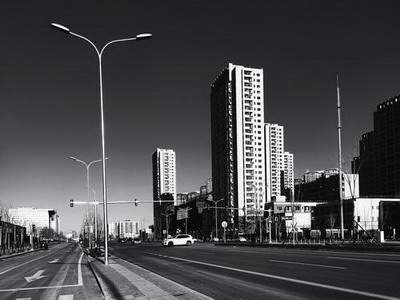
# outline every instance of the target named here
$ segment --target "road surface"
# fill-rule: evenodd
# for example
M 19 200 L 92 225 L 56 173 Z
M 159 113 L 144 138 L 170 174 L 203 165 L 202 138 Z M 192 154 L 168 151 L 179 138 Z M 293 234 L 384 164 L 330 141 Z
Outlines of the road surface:
M 134 245 L 113 243 L 110 250 L 115 255 L 215 299 L 389 299 L 400 299 L 400 254 L 361 253 L 337 251 L 312 251 L 296 249 L 233 247 L 223 247 L 206 244 L 166 248 L 156 244 L 148 244 Z
M 98 286 L 90 270 L 86 264 L 86 259 L 77 243 L 61 243 L 53 245 L 47 250 L 43 250 L 9 258 L 0 259 L 0 299 L 56 299 L 60 300 L 95 299 L 101 299 L 103 298 Z

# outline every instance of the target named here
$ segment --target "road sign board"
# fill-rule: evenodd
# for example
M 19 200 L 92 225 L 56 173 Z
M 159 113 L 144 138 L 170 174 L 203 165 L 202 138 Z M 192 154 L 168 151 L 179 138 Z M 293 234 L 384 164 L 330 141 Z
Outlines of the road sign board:
M 226 228 L 228 224 L 227 223 L 226 221 L 223 221 L 221 224 L 222 227 L 225 228 Z
M 188 217 L 188 209 L 179 209 L 177 212 L 177 220 L 187 219 Z

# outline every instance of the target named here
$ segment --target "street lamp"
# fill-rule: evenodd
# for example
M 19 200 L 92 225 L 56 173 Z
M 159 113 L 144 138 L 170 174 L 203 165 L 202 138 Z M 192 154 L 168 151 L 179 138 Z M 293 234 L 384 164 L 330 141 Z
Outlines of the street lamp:
M 96 163 L 102 162 L 102 160 L 95 160 L 88 163 L 82 160 L 72 156 L 69 156 L 68 158 L 79 163 L 80 163 L 85 166 L 86 170 L 87 186 L 87 190 L 88 204 L 90 201 L 90 171 L 89 173 L 90 166 L 91 166 Z M 95 213 L 94 219 L 95 227 L 95 244 L 97 247 L 97 230 L 96 225 L 97 209 L 95 204 L 94 214 Z
M 95 50 L 98 57 L 99 69 L 99 77 L 100 99 L 101 123 L 101 137 L 102 159 L 102 177 L 103 199 L 104 243 L 105 259 L 104 261 L 105 265 L 108 265 L 108 230 L 107 225 L 108 221 L 107 202 L 107 187 L 106 183 L 105 144 L 105 135 L 104 116 L 103 93 L 102 65 L 102 57 L 103 53 L 107 46 L 115 43 L 122 42 L 130 41 L 147 39 L 152 37 L 152 34 L 146 33 L 139 34 L 134 37 L 114 40 L 108 42 L 99 50 L 95 44 L 87 38 L 83 36 L 73 32 L 67 27 L 60 24 L 55 23 L 51 23 L 52 27 L 62 32 L 76 37 L 82 39 L 90 44 Z

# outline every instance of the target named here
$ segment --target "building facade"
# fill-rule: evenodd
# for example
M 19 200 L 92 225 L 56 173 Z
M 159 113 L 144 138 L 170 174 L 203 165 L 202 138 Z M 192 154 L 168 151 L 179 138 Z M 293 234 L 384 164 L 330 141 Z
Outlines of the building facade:
M 175 151 L 171 149 L 163 149 L 157 148 L 152 157 L 153 179 L 153 210 L 154 230 L 155 238 L 158 239 L 162 238 L 162 230 L 166 228 L 165 220 L 163 216 L 166 212 L 167 208 L 171 203 L 163 202 L 159 200 L 173 200 L 175 205 L 177 204 L 176 187 L 176 160 Z
M 163 149 L 157 148 L 152 157 L 153 171 L 153 200 L 159 200 L 162 194 L 168 193 L 173 195 L 173 199 L 176 200 L 176 160 L 175 151 L 171 149 Z
M 363 134 L 360 143 L 360 149 L 358 165 L 358 172 L 360 176 L 360 190 L 361 196 L 376 197 L 399 197 L 400 193 L 400 99 L 400 94 L 387 100 L 379 104 L 374 114 L 374 118 L 373 131 Z
M 283 126 L 276 124 L 271 124 L 267 123 L 265 126 L 265 158 L 266 180 L 267 202 L 271 201 L 272 197 L 281 196 L 281 183 L 284 183 L 283 178 L 281 178 L 281 172 L 284 171 L 284 130 Z
M 286 151 L 284 153 L 284 188 L 287 189 L 294 190 L 294 158 L 293 154 Z
M 305 181 L 295 186 L 295 199 L 298 201 L 339 201 L 339 174 L 337 173 L 334 175 L 330 169 L 325 176 L 324 171 L 319 171 L 320 176 L 312 181 Z M 342 195 L 343 199 L 350 199 L 359 197 L 359 178 L 358 174 L 352 174 L 342 173 Z
M 26 227 L 27 234 L 30 234 L 32 229 L 32 225 L 35 225 L 35 230 L 38 234 L 42 228 L 46 227 L 52 229 L 57 233 L 61 232 L 60 231 L 59 222 L 59 217 L 54 209 L 40 209 L 29 207 L 23 207 L 19 208 L 10 208 L 9 210 L 10 220 L 15 224 Z
M 250 215 L 259 207 L 263 207 L 266 193 L 265 186 L 265 169 L 264 158 L 265 154 L 264 129 L 264 102 L 263 69 L 245 67 L 229 63 L 226 69 L 225 68 L 211 85 L 211 122 L 212 186 L 214 193 L 214 199 L 224 199 L 222 206 L 237 208 L 233 210 L 227 210 L 224 216 L 230 227 L 238 227 L 238 217 L 245 215 Z

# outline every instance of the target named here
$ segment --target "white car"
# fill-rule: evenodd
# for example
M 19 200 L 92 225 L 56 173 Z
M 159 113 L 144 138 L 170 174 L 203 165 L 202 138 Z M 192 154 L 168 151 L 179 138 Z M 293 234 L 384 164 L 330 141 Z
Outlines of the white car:
M 186 245 L 188 246 L 194 244 L 195 240 L 191 235 L 185 234 L 179 234 L 175 236 L 170 238 L 168 238 L 163 240 L 163 246 L 169 246 Z

